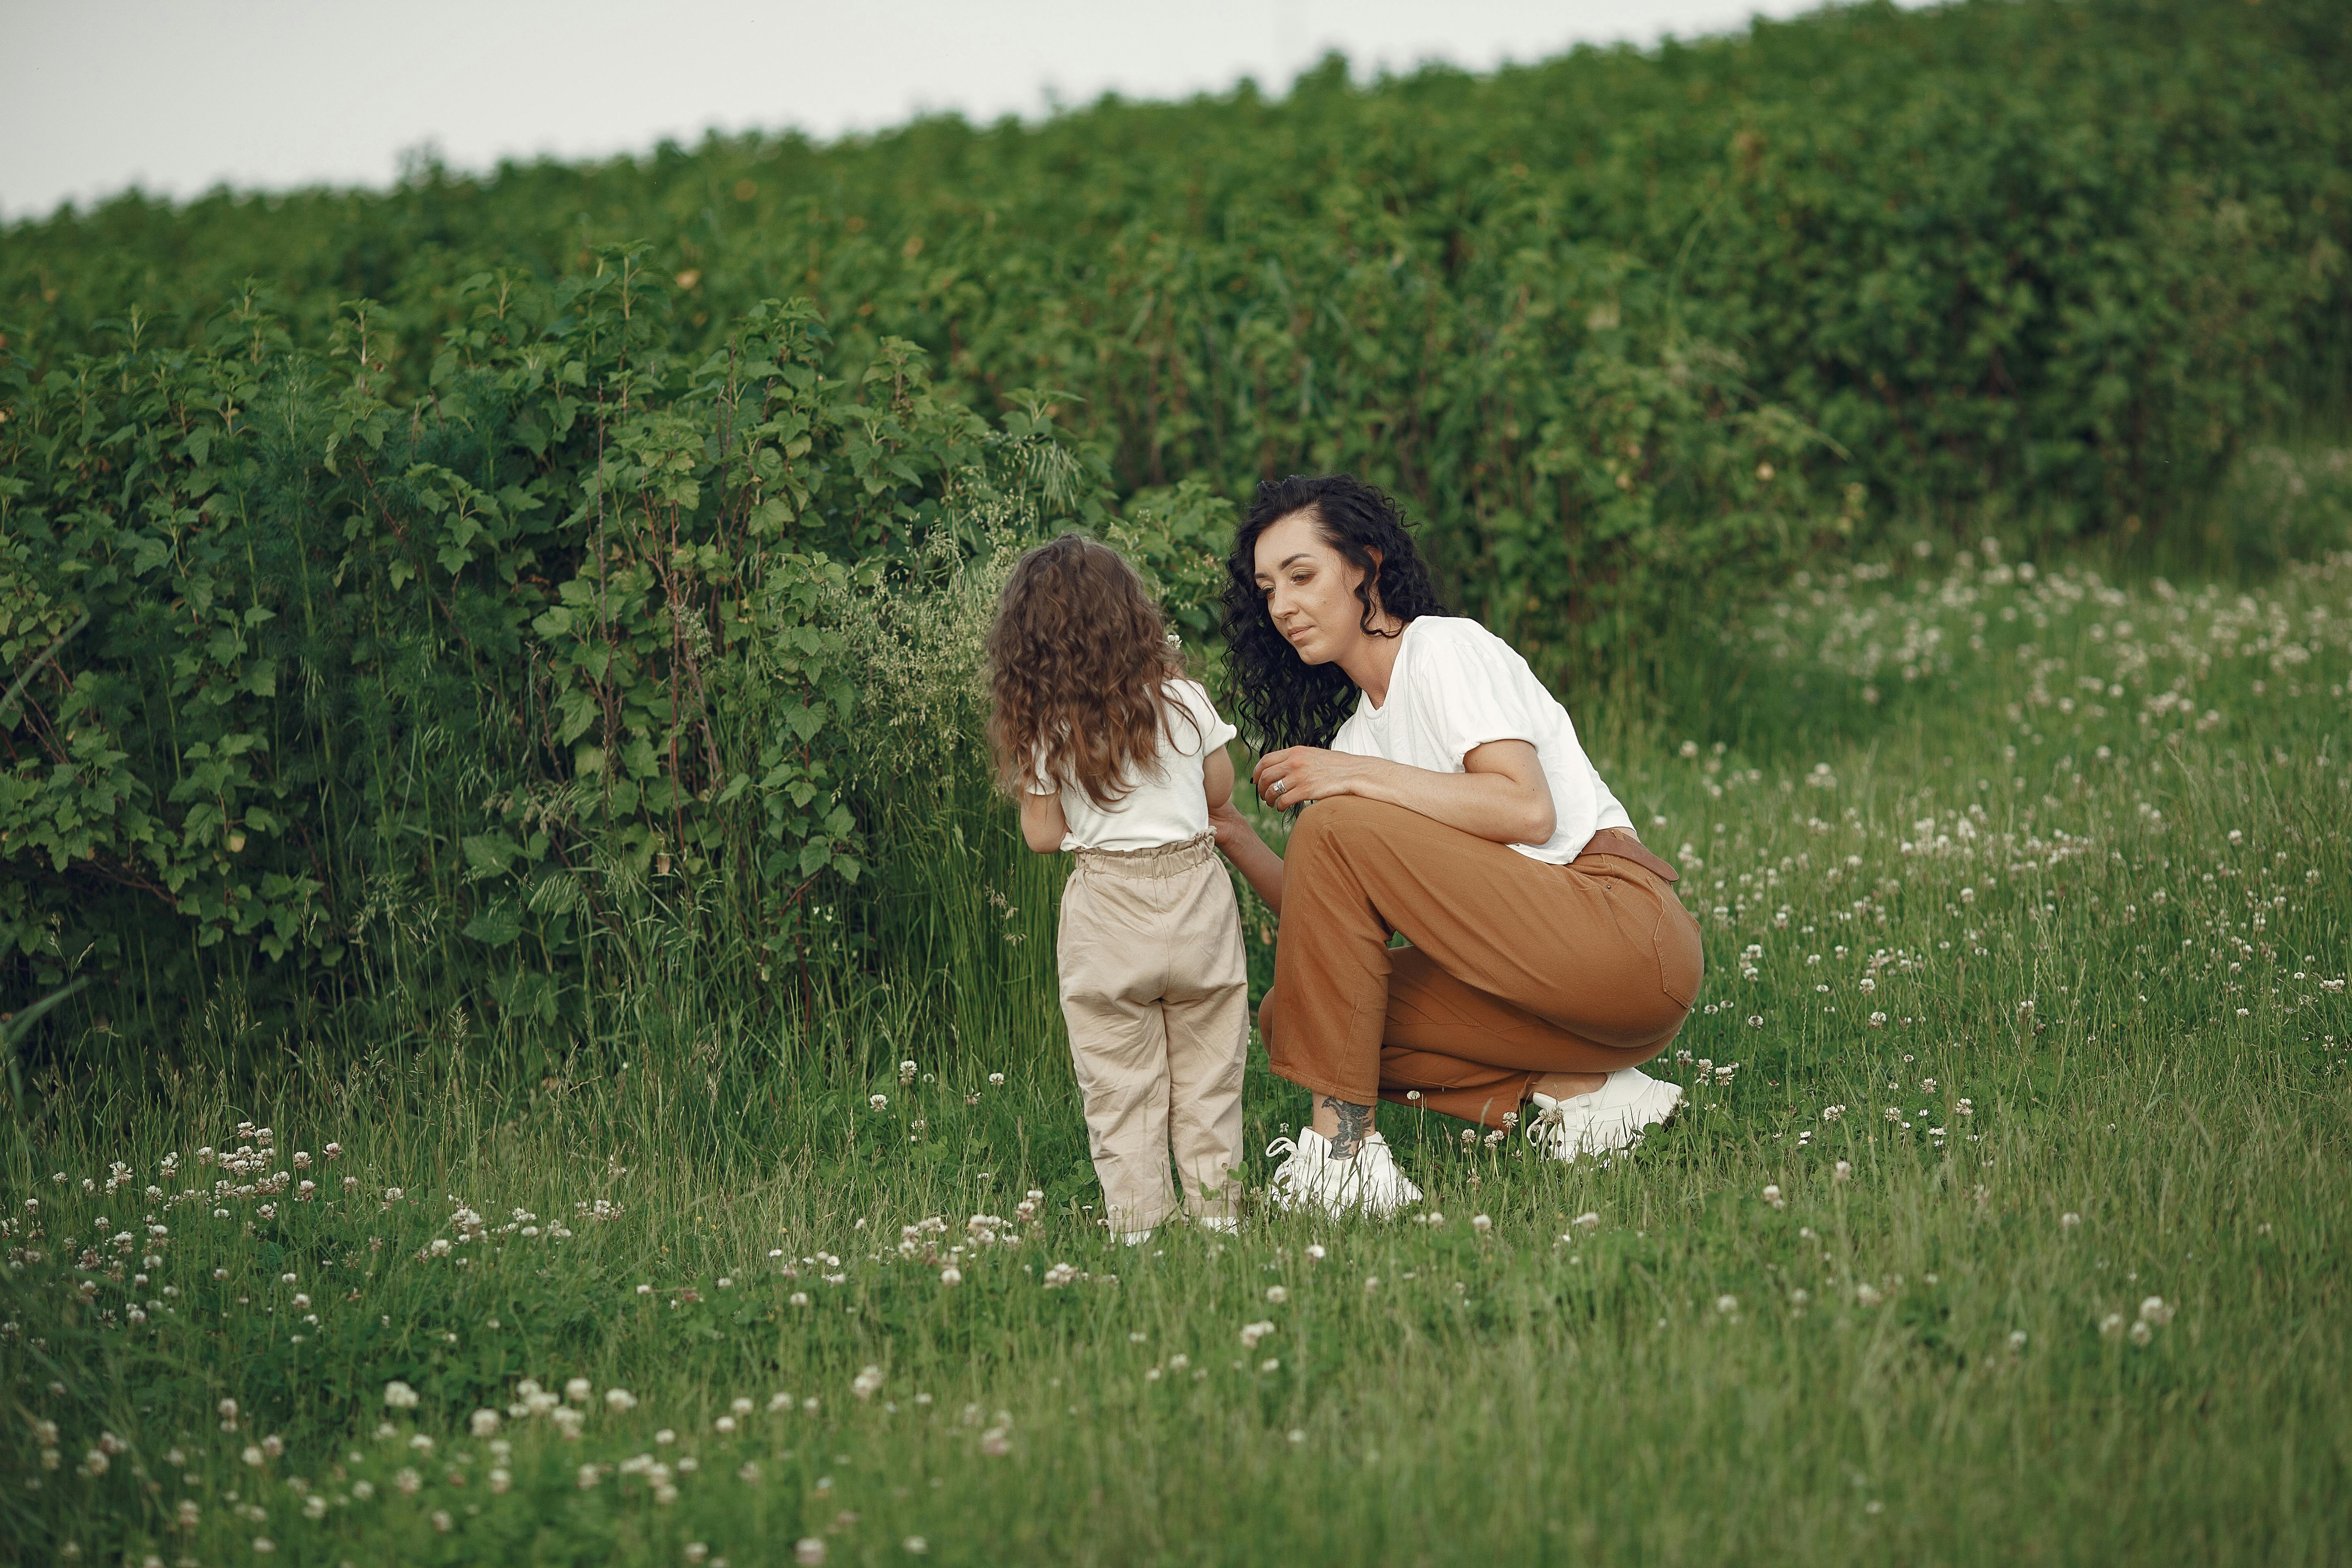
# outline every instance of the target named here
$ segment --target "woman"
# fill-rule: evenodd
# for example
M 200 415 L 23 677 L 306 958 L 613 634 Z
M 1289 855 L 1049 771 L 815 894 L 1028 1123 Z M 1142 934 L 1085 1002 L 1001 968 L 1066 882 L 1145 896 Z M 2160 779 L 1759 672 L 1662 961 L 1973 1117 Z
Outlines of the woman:
M 1699 931 L 1669 886 L 1676 873 L 1639 844 L 1628 816 L 1589 763 L 1565 710 L 1507 645 L 1474 621 L 1444 616 L 1392 501 L 1375 487 L 1339 476 L 1263 483 L 1229 560 L 1225 610 L 1234 710 L 1265 753 L 1252 778 L 1261 801 L 1298 813 L 1284 859 L 1228 804 L 1212 816 L 1219 847 L 1281 916 L 1275 983 L 1258 1015 L 1274 1070 L 1313 1094 L 1315 1113 L 1271 1181 L 1281 1205 L 1387 1213 L 1421 1198 L 1372 1125 L 1377 1100 L 1407 1100 L 1496 1128 L 1525 1119 L 1531 1142 L 1560 1160 L 1623 1148 L 1677 1109 L 1682 1091 L 1635 1070 L 1674 1038 L 1697 994 L 1703 968 Z

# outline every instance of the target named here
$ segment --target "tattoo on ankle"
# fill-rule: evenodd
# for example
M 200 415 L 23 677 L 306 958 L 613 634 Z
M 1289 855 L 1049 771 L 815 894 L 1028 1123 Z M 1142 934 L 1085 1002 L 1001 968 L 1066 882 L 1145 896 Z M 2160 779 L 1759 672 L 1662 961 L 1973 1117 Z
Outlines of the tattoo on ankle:
M 1372 1120 L 1372 1107 L 1369 1105 L 1353 1105 L 1325 1095 L 1320 1103 L 1333 1111 L 1336 1119 L 1336 1129 L 1330 1140 L 1330 1157 L 1343 1160 L 1352 1158 L 1370 1131 Z

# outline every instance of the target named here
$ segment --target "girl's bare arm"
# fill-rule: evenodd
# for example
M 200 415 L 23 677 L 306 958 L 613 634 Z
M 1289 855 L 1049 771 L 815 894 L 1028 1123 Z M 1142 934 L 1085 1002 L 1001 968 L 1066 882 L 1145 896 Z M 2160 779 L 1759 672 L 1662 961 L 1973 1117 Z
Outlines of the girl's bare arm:
M 1269 909 L 1279 914 L 1283 879 L 1282 858 L 1267 846 L 1231 800 L 1235 773 L 1226 750 L 1221 746 L 1207 763 L 1204 781 L 1208 793 L 1211 823 L 1218 846 Z
M 1058 793 L 1046 795 L 1024 792 L 1020 795 L 1020 824 L 1024 841 L 1030 849 L 1040 854 L 1052 853 L 1058 849 L 1068 832 L 1066 821 Z

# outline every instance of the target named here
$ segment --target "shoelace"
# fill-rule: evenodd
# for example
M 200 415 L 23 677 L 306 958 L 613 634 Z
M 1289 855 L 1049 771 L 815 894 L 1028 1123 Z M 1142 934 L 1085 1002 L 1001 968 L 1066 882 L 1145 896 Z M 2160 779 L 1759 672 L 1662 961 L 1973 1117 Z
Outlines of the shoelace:
M 1301 1188 L 1300 1174 L 1297 1168 L 1303 1161 L 1295 1140 L 1286 1137 L 1276 1140 L 1268 1145 L 1265 1152 L 1268 1158 L 1284 1156 L 1284 1163 L 1269 1174 L 1267 1185 L 1269 1193 L 1279 1205 L 1286 1207 L 1289 1201 Z
M 1559 1102 L 1551 1107 L 1539 1111 L 1526 1123 L 1525 1133 L 1528 1142 L 1539 1150 L 1549 1152 L 1565 1140 L 1565 1119 Z

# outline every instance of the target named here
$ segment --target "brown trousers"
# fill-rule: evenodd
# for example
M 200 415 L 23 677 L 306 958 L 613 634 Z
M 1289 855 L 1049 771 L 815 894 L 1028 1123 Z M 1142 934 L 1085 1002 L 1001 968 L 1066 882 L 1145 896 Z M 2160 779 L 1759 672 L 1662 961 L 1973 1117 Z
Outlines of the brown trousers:
M 1130 852 L 1080 850 L 1062 901 L 1058 942 L 1059 991 L 1107 1216 L 1118 1230 L 1150 1230 L 1178 1207 L 1170 1179 L 1171 1142 L 1186 1206 L 1196 1220 L 1234 1217 L 1239 1183 L 1228 1178 L 1244 1167 L 1242 1094 L 1249 1016 L 1244 951 L 1230 877 L 1208 835 L 1182 844 Z
M 1304 807 L 1286 847 L 1275 984 L 1259 1010 L 1260 1027 L 1275 1072 L 1313 1092 L 1356 1105 L 1417 1095 L 1426 1108 L 1494 1127 L 1524 1102 L 1533 1079 L 1549 1072 L 1607 1072 L 1650 1060 L 1674 1038 L 1697 996 L 1704 964 L 1699 928 L 1662 876 L 1629 857 L 1604 852 L 1605 837 L 1568 867 L 1547 865 L 1399 806 L 1341 795 Z M 1402 931 L 1412 946 L 1391 950 L 1391 933 Z

